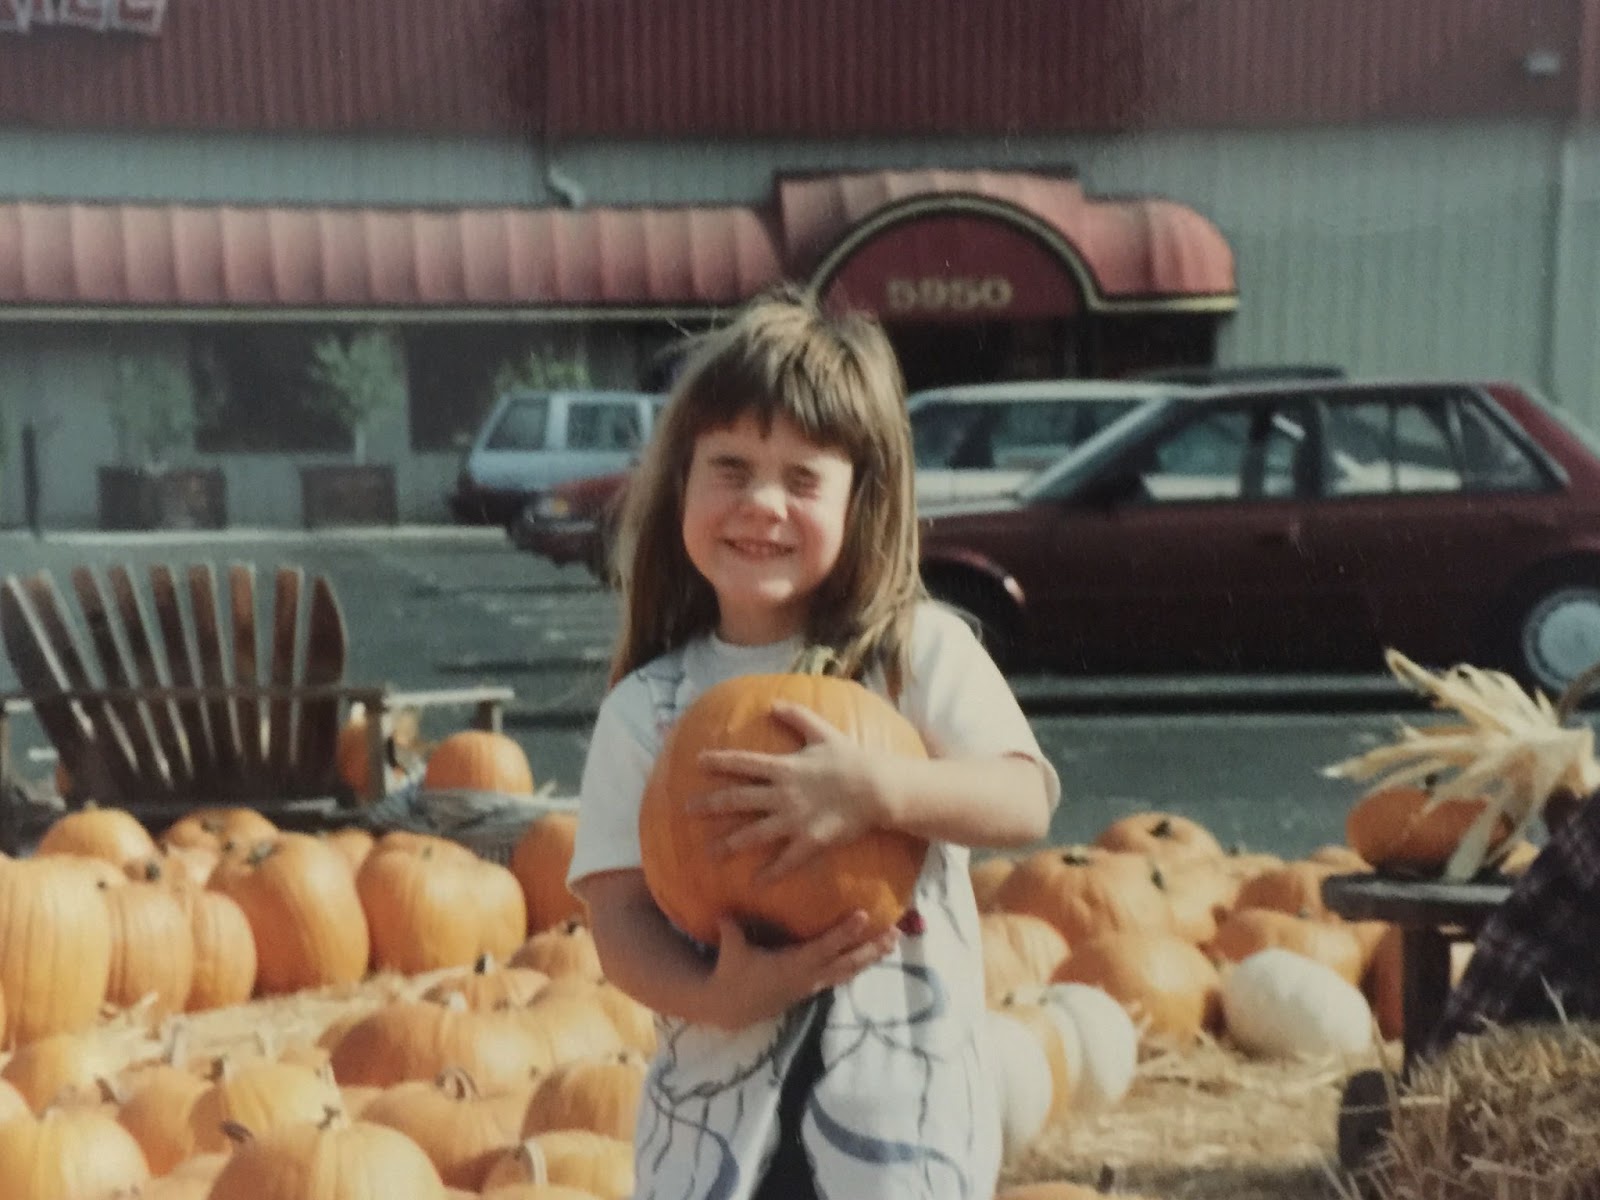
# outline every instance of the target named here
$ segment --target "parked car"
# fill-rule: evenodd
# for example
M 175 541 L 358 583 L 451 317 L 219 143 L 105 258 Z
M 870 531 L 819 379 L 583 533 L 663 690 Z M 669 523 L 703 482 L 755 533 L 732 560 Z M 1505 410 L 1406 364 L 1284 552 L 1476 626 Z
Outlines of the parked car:
M 527 504 L 529 498 L 567 480 L 617 471 L 632 461 L 648 437 L 664 397 L 651 393 L 593 390 L 537 391 L 516 389 L 501 396 L 486 417 L 465 456 L 448 505 L 456 522 L 509 525 Z
M 917 469 L 916 484 L 919 503 L 928 504 L 1008 493 L 1101 428 L 1143 404 L 1173 394 L 1175 386 L 1086 380 L 1064 380 L 976 385 L 927 390 L 907 398 Z M 603 579 L 628 471 L 557 485 L 531 498 L 507 532 L 516 547 L 545 556 L 557 564 L 584 563 Z
M 1498 665 L 1553 691 L 1600 656 L 1600 461 L 1590 437 L 1517 386 L 1508 383 L 1309 381 L 1194 391 L 1152 403 L 1102 431 L 1011 497 L 926 514 L 922 568 L 931 591 L 970 613 L 1008 666 L 1072 671 L 1300 669 L 1380 669 L 1385 645 L 1429 663 Z

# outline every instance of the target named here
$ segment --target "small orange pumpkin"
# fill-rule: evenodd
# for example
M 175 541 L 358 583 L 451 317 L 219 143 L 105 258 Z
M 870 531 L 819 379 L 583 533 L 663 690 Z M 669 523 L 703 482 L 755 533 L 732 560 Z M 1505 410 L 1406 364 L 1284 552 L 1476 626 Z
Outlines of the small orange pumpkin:
M 532 795 L 534 788 L 533 776 L 525 753 L 517 742 L 503 733 L 481 730 L 461 730 L 446 738 L 434 748 L 428 757 L 422 783 L 427 790 L 448 790 L 463 789 L 517 795 Z
M 1100 988 L 1117 1000 L 1137 1023 L 1145 1022 L 1148 1034 L 1182 1043 L 1191 1042 L 1204 1030 L 1218 1028 L 1221 1016 L 1221 981 L 1215 968 L 1199 949 L 1175 935 L 1162 933 L 1111 932 L 1077 946 L 1055 974 L 1055 983 L 1085 983 Z
M 1182 815 L 1162 812 L 1143 812 L 1120 818 L 1105 828 L 1094 840 L 1094 845 L 1107 850 L 1146 854 L 1161 861 L 1197 857 L 1221 857 L 1223 853 L 1220 843 L 1203 825 Z
M 569 919 L 583 919 L 586 914 L 584 905 L 566 886 L 566 877 L 573 855 L 577 823 L 576 815 L 568 812 L 550 812 L 531 822 L 513 849 L 509 867 L 522 888 L 526 902 L 529 931 L 535 933 Z
M 1151 861 L 1142 855 L 1075 846 L 1040 851 L 1025 858 L 1008 877 L 997 895 L 997 906 L 1005 911 L 1030 913 L 1052 924 L 1075 950 L 1079 942 L 1112 930 L 1167 931 L 1172 927 L 1171 906 L 1163 888 L 1163 879 Z
M 646 784 L 639 820 L 644 880 L 662 911 L 677 927 L 701 943 L 716 945 L 722 918 L 737 920 L 755 941 L 778 943 L 817 936 L 859 908 L 868 914 L 870 934 L 886 930 L 903 915 L 926 856 L 926 842 L 894 830 L 874 830 L 847 844 L 830 846 L 775 883 L 758 883 L 756 878 L 775 853 L 769 845 L 724 856 L 719 850 L 725 838 L 748 821 L 746 816 L 691 813 L 686 808 L 692 800 L 730 785 L 729 777 L 709 772 L 699 761 L 701 753 L 719 748 L 782 755 L 802 749 L 801 735 L 771 715 L 773 702 L 785 701 L 806 707 L 858 744 L 877 752 L 921 758 L 927 754 L 918 732 L 888 702 L 854 681 L 819 675 L 773 674 L 737 677 L 708 689 L 682 713 L 668 734 Z
M 40 855 L 76 854 L 103 859 L 119 866 L 131 859 L 156 853 L 155 843 L 141 823 L 124 809 L 87 807 L 58 817 L 44 833 L 35 852 Z

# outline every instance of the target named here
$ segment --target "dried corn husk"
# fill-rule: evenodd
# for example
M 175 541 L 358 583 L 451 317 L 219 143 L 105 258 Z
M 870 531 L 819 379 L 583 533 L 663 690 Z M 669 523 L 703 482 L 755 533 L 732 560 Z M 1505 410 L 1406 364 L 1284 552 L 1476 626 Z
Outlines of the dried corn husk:
M 1583 797 L 1600 788 L 1600 766 L 1595 761 L 1593 729 L 1564 725 L 1556 708 L 1541 692 L 1531 696 L 1506 674 L 1461 664 L 1436 675 L 1389 648 L 1384 659 L 1398 680 L 1431 699 L 1435 708 L 1455 710 L 1465 721 L 1418 727 L 1402 722 L 1396 741 L 1323 768 L 1324 776 L 1371 783 L 1366 795 L 1391 787 L 1428 784 L 1430 791 L 1429 809 L 1450 799 L 1486 798 L 1485 809 L 1466 833 L 1445 868 L 1444 879 L 1463 880 L 1474 876 L 1488 861 L 1491 840 L 1502 817 L 1512 825 L 1512 835 L 1500 844 L 1509 847 L 1540 814 L 1553 794 L 1563 791 Z

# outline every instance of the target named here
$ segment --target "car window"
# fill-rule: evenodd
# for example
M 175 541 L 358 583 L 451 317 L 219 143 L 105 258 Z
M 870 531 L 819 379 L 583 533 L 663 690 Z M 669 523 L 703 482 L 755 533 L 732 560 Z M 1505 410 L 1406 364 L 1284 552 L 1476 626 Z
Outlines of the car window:
M 1377 397 L 1329 405 L 1327 424 L 1330 469 L 1327 490 L 1334 495 L 1347 495 L 1538 489 L 1543 485 L 1543 473 L 1528 452 L 1494 419 L 1468 396 L 1437 393 L 1416 396 Z
M 1153 443 L 1137 465 L 1145 499 L 1155 503 L 1213 500 L 1289 498 L 1307 490 L 1311 448 L 1305 404 L 1265 402 L 1204 412 Z
M 975 403 L 940 403 L 923 404 L 911 413 L 914 457 L 917 466 L 924 468 L 943 468 L 965 465 L 955 460 L 987 454 L 987 435 L 979 420 L 983 405 Z
M 546 396 L 519 397 L 508 403 L 485 442 L 486 448 L 496 450 L 539 450 L 545 447 L 549 402 Z
M 1458 405 L 1463 487 L 1478 491 L 1526 491 L 1543 489 L 1546 481 L 1544 472 L 1526 448 L 1517 442 L 1506 429 L 1477 403 L 1464 400 Z
M 992 461 L 996 468 L 1038 470 L 1057 460 L 1074 447 L 1133 407 L 1134 401 L 1063 400 L 1054 401 L 1020 402 L 999 406 L 1001 410 L 992 432 Z
M 567 448 L 577 450 L 629 451 L 637 448 L 642 442 L 638 405 L 633 403 L 579 401 L 571 403 L 568 411 Z

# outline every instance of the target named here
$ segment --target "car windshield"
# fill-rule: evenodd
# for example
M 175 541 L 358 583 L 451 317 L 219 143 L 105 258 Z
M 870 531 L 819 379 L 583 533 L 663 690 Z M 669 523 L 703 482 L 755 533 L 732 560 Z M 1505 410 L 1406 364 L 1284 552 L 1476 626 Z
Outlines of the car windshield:
M 1094 475 L 1106 461 L 1118 454 L 1123 446 L 1164 422 L 1179 401 L 1171 396 L 1149 400 L 1101 429 L 1049 467 L 1020 486 L 1016 493 L 1025 501 L 1070 495 L 1087 479 Z
M 544 447 L 549 405 L 548 397 L 540 395 L 516 398 L 508 403 L 486 439 L 485 448 L 495 450 L 538 450 Z

